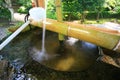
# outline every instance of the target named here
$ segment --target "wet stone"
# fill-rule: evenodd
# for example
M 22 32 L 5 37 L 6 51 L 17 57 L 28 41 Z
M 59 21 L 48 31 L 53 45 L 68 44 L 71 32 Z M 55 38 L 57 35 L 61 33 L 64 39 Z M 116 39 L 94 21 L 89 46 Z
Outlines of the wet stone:
M 1 60 L 0 63 L 0 80 L 7 80 L 8 74 L 8 61 L 4 60 Z
M 1 40 L 5 37 L 7 36 L 5 29 L 6 28 L 0 28 L 0 40 Z

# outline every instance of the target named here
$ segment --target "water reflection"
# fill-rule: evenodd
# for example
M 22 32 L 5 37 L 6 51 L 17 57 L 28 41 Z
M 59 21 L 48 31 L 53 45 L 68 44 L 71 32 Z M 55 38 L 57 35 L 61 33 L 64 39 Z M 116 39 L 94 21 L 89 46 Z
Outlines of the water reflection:
M 45 34 L 47 34 L 45 42 L 46 53 L 43 55 L 41 52 L 41 45 L 42 43 L 41 38 L 38 38 L 42 35 L 41 34 L 39 35 L 33 36 L 31 43 L 31 45 L 29 51 L 29 52 L 33 58 L 35 60 L 44 65 L 48 67 L 56 70 L 67 71 L 75 71 L 82 70 L 86 69 L 96 61 L 97 56 L 99 52 L 97 46 L 90 43 L 84 42 L 74 38 L 69 37 L 66 41 L 65 39 L 65 50 L 64 52 L 60 52 L 59 50 L 59 46 L 58 37 L 56 33 L 51 32 L 47 31 L 47 33 Z M 36 55 L 38 56 L 35 56 Z
M 35 29 L 37 30 L 30 31 L 23 33 L 22 33 L 18 36 L 9 44 L 0 52 L 8 61 L 13 62 L 17 60 L 17 63 L 15 65 L 20 62 L 19 66 L 15 66 L 15 68 L 18 67 L 18 72 L 20 69 L 20 68 L 24 66 L 31 58 L 32 56 L 32 59 L 42 64 L 43 65 L 52 69 L 64 71 L 79 71 L 87 69 L 90 66 L 95 62 L 98 54 L 98 51 L 97 46 L 96 46 L 92 44 L 81 41 L 80 40 L 69 37 L 65 42 L 65 51 L 63 52 L 59 52 L 59 46 L 58 35 L 59 34 L 48 31 L 46 33 L 46 38 L 45 45 L 46 49 L 45 54 L 41 53 L 42 36 L 42 32 L 41 29 Z

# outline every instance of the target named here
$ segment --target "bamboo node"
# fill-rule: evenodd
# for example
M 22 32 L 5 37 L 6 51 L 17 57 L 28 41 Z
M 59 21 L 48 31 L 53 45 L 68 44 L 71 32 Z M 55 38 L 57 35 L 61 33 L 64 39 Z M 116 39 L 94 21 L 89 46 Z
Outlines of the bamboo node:
M 120 51 L 120 39 L 118 43 L 113 50 L 116 51 Z

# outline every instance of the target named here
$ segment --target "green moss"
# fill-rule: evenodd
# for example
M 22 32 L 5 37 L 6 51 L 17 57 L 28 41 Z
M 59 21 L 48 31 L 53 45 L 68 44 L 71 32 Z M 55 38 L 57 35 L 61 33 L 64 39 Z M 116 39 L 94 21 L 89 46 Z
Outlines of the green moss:
M 9 27 L 8 30 L 9 32 L 13 32 L 17 30 L 18 28 L 24 24 L 24 22 L 18 22 L 14 25 Z M 21 32 L 24 32 L 30 30 L 30 27 L 33 28 L 35 27 L 33 26 L 29 26 L 29 25 Z

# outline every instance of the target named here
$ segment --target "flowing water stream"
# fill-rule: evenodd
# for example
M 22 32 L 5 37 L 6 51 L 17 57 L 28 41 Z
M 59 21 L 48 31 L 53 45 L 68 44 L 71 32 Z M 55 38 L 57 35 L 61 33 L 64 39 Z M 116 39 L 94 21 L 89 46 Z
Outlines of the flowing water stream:
M 43 19 L 43 29 L 42 42 L 42 51 L 40 52 L 45 53 L 45 35 L 46 27 L 46 23 L 47 13 L 46 15 L 47 7 L 47 0 L 45 0 L 45 15 Z

